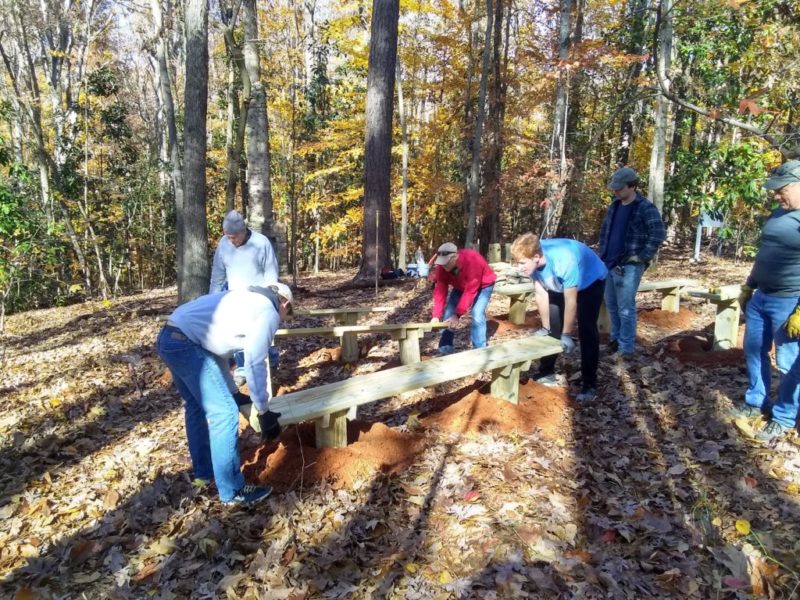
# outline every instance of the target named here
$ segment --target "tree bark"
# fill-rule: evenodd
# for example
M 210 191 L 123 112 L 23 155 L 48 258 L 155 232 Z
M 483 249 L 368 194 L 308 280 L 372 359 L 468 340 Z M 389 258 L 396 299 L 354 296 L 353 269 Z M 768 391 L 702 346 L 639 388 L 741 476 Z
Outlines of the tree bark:
M 365 174 L 362 253 L 360 268 L 355 279 L 359 281 L 372 281 L 377 277 L 381 269 L 388 264 L 390 252 L 390 187 L 391 165 L 392 124 L 399 10 L 399 0 L 373 0 L 373 6 L 368 69 L 365 126 Z
M 401 224 L 398 267 L 405 271 L 407 267 L 406 254 L 407 256 L 407 239 L 408 213 L 407 200 L 408 178 L 408 138 L 406 114 L 403 93 L 402 71 L 400 62 L 398 58 L 396 67 L 397 75 L 398 101 L 398 106 L 402 140 L 402 186 L 401 209 Z
M 638 77 L 642 70 L 642 60 L 636 60 L 630 66 L 623 93 L 623 110 L 620 121 L 620 132 L 616 158 L 618 165 L 628 165 L 629 155 L 634 135 L 633 113 L 635 104 L 633 99 L 637 94 L 637 85 L 633 83 Z M 649 0 L 632 0 L 631 11 L 625 20 L 630 37 L 625 49 L 627 53 L 638 56 L 643 54 L 645 42 L 645 31 L 648 18 L 648 13 L 647 9 Z
M 654 137 L 651 152 L 648 196 L 663 215 L 667 132 L 669 99 L 662 93 L 657 96 L 654 120 Z M 672 0 L 662 0 L 659 8 L 661 25 L 657 30 L 657 37 L 656 41 L 661 59 L 656 66 L 663 71 L 665 81 L 671 64 L 673 30 L 672 7 Z
M 208 249 L 206 207 L 206 172 L 208 85 L 208 0 L 188 0 L 186 7 L 186 61 L 184 150 L 185 172 L 185 198 L 183 209 L 177 218 L 183 225 L 184 241 L 182 251 L 182 269 L 180 273 L 179 303 L 184 303 L 208 292 L 209 278 Z
M 246 134 L 249 198 L 248 213 L 248 223 L 251 228 L 267 235 L 271 234 L 273 204 L 272 199 L 270 173 L 269 127 L 266 100 L 266 90 L 261 80 L 260 63 L 260 54 L 258 42 L 258 20 L 255 0 L 243 0 L 243 22 L 245 39 L 244 46 L 244 59 L 251 86 L 251 90 L 246 119 Z
M 475 240 L 477 201 L 480 189 L 480 160 L 483 125 L 485 115 L 486 95 L 492 40 L 493 19 L 494 13 L 492 0 L 486 0 L 487 20 L 482 61 L 481 78 L 479 88 L 479 95 L 474 128 L 471 157 L 470 171 L 467 183 L 468 212 L 466 233 L 464 247 L 469 248 L 473 247 Z

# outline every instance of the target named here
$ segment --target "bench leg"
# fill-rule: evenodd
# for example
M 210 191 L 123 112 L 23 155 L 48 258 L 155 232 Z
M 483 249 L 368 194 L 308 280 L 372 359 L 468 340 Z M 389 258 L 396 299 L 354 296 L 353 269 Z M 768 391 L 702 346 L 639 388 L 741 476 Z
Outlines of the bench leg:
M 415 329 L 407 329 L 404 338 L 399 339 L 400 360 L 402 365 L 414 364 L 421 361 L 419 340 L 420 338 L 420 332 Z
M 609 334 L 611 329 L 610 319 L 609 315 L 608 310 L 604 302 L 601 305 L 598 317 L 598 327 L 599 333 L 605 334 Z
M 512 324 L 519 325 L 523 325 L 525 322 L 525 318 L 527 310 L 529 294 L 522 294 L 520 295 L 510 296 L 509 320 Z
M 738 332 L 741 309 L 738 300 L 734 299 L 717 303 L 717 312 L 715 322 L 713 346 L 713 350 L 723 350 L 730 349 L 735 347 L 738 339 Z
M 353 333 L 346 333 L 341 337 L 342 357 L 342 361 L 346 363 L 356 362 L 359 357 L 359 351 L 357 334 Z M 345 313 L 347 314 L 337 315 L 336 320 L 337 324 L 346 325 L 356 325 L 358 320 L 358 313 Z
M 664 311 L 678 313 L 680 308 L 680 288 L 670 288 L 662 291 L 662 297 L 661 310 Z
M 342 448 L 347 446 L 347 416 L 350 409 L 346 409 L 319 418 L 315 420 L 315 436 L 317 448 Z
M 514 404 L 518 404 L 519 392 L 519 379 L 523 364 L 515 364 L 492 370 L 492 376 L 490 392 L 492 396 L 506 400 Z

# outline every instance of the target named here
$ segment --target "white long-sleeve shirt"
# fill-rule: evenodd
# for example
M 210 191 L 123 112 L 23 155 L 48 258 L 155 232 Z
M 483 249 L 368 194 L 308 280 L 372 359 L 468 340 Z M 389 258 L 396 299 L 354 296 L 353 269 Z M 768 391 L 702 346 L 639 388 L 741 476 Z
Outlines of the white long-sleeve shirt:
M 266 362 L 268 351 L 280 321 L 280 315 L 271 301 L 261 294 L 244 290 L 210 293 L 178 307 L 167 320 L 169 324 L 178 328 L 194 343 L 222 358 L 229 358 L 235 351 L 244 350 L 244 367 L 252 402 L 259 412 L 266 410 L 271 396 L 271 377 Z
M 272 245 L 267 237 L 260 233 L 250 230 L 250 238 L 238 248 L 224 235 L 220 240 L 214 255 L 209 292 L 221 291 L 227 280 L 229 290 L 245 289 L 252 285 L 263 287 L 278 281 L 279 271 L 277 260 Z

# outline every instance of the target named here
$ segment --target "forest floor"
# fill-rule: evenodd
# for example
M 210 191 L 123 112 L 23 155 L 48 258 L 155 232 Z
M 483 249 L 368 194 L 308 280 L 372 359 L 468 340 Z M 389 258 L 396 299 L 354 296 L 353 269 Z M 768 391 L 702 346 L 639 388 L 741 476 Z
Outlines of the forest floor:
M 12 315 L 0 343 L 0 597 L 24 600 L 42 598 L 404 598 L 791 598 L 800 594 L 800 447 L 796 434 L 772 448 L 751 439 L 758 422 L 731 423 L 725 412 L 744 395 L 746 377 L 741 350 L 709 352 L 715 309 L 704 301 L 686 299 L 679 314 L 661 312 L 658 294 L 640 294 L 639 356 L 627 365 L 601 355 L 599 397 L 593 403 L 574 403 L 578 359 L 559 358 L 562 387 L 546 388 L 529 381 L 520 387 L 521 404 L 514 406 L 487 396 L 487 377 L 460 381 L 362 407 L 347 449 L 315 449 L 312 426 L 287 427 L 277 441 L 262 446 L 254 433 L 242 426 L 241 446 L 246 477 L 273 484 L 275 491 L 265 502 L 250 508 L 222 506 L 213 486 L 197 487 L 191 480 L 181 403 L 153 347 L 157 332 L 177 300 L 173 287 L 118 299 Z M 280 341 L 281 365 L 275 377 L 280 394 L 399 364 L 396 341 L 377 336 L 361 339 L 362 358 L 354 368 L 339 363 L 335 339 L 311 338 Z M 350 288 L 351 272 L 303 277 L 296 295 L 298 307 L 394 306 L 393 313 L 377 315 L 369 321 L 428 321 L 431 295 L 427 283 L 401 279 L 378 290 Z M 713 258 L 696 266 L 667 254 L 645 280 L 690 277 L 709 285 L 743 282 L 750 265 Z M 508 298 L 494 296 L 489 308 L 490 344 L 531 333 L 539 322 L 533 307 L 524 327 L 507 323 Z M 434 355 L 436 334 L 426 334 L 422 354 Z M 325 325 L 326 319 L 303 318 L 289 326 Z M 456 335 L 462 350 L 468 343 L 468 327 Z

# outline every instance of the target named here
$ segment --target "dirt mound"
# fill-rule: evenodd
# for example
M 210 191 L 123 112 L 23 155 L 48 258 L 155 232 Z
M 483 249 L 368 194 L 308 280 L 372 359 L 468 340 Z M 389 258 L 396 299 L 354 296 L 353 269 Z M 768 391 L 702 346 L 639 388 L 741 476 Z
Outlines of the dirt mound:
M 344 448 L 330 448 L 316 449 L 315 444 L 315 429 L 313 424 L 309 423 L 288 427 L 276 442 L 260 446 L 244 454 L 242 458 L 243 468 L 246 478 L 264 483 L 269 483 L 281 491 L 326 480 L 331 481 L 334 487 L 349 487 L 357 480 L 371 477 L 377 471 L 395 473 L 407 468 L 424 447 L 424 436 L 400 432 L 380 423 L 348 422 L 348 446 Z
M 693 311 L 685 307 L 681 307 L 678 313 L 657 309 L 643 310 L 639 312 L 638 319 L 642 322 L 662 329 L 671 330 L 684 330 L 690 328 L 694 320 L 697 316 Z
M 462 399 L 439 412 L 422 419 L 423 424 L 430 427 L 437 426 L 444 430 L 458 433 L 479 432 L 494 428 L 506 434 L 513 431 L 527 433 L 540 429 L 546 437 L 556 438 L 568 412 L 569 399 L 566 390 L 559 388 L 550 388 L 530 381 L 519 388 L 520 401 L 518 405 L 475 391 L 470 393 Z
M 725 350 L 713 351 L 711 342 L 707 338 L 698 336 L 686 336 L 670 340 L 667 347 L 669 353 L 685 364 L 693 364 L 701 366 L 741 366 L 745 364 L 743 350 L 739 348 Z

